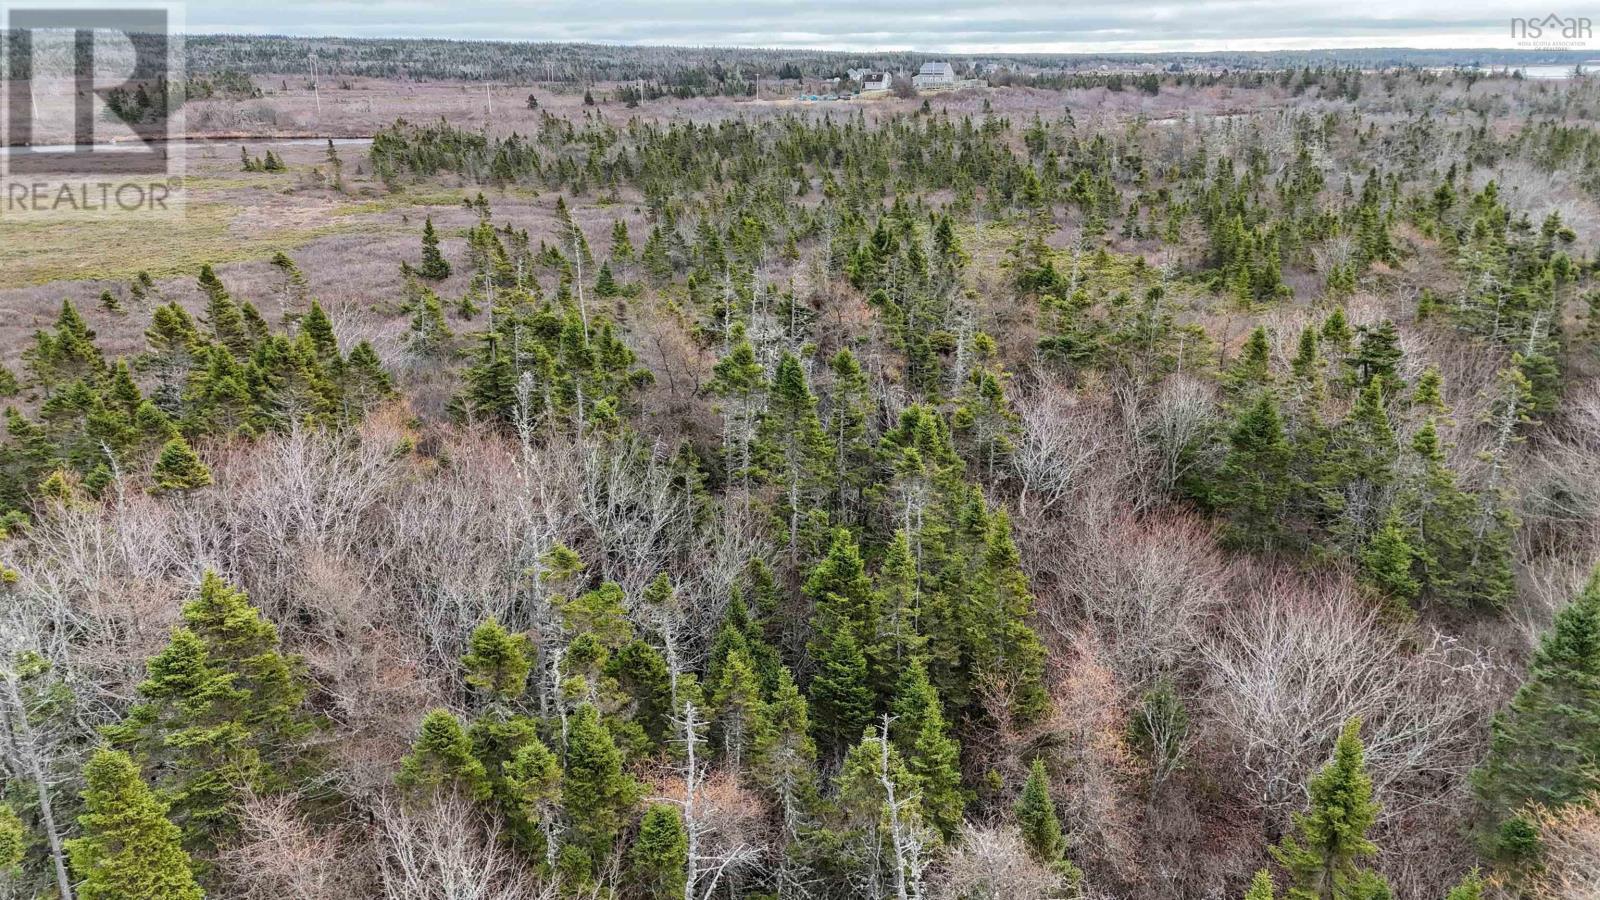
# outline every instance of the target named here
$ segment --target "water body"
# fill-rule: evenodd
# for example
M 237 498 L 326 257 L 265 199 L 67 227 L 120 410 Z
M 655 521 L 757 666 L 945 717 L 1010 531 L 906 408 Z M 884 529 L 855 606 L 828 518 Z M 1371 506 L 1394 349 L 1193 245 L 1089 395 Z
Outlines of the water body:
M 1584 62 L 1581 66 L 1565 65 L 1539 65 L 1522 67 L 1518 69 L 1524 78 L 1540 80 L 1565 79 L 1572 77 L 1575 69 L 1580 68 L 1586 76 L 1600 73 L 1600 61 Z

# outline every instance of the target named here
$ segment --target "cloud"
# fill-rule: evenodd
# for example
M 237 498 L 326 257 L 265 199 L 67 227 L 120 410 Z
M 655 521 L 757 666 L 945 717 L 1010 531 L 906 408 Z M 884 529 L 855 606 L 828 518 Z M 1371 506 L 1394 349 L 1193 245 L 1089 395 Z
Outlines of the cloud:
M 870 3 L 799 3 L 774 0 L 541 0 L 537 3 L 487 0 L 463 4 L 409 0 L 284 0 L 271 4 L 216 0 L 190 0 L 187 15 L 190 31 L 367 37 L 422 37 L 647 44 L 791 47 L 850 50 L 910 50 L 968 52 L 1031 52 L 1285 49 L 1366 46 L 1460 47 L 1510 46 L 1509 16 L 1530 13 L 1499 2 L 1464 0 L 1445 7 L 1436 0 L 1352 0 L 1345 2 L 1242 0 L 1157 0 L 1151 4 L 1023 0 L 1001 3 L 966 0 L 882 0 Z

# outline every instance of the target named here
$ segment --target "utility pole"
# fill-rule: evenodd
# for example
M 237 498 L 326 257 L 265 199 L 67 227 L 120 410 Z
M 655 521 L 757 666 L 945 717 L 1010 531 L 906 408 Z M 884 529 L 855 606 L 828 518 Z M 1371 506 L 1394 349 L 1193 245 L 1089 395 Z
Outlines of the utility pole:
M 319 125 L 322 112 L 320 101 L 320 86 L 318 82 L 316 59 L 315 53 L 313 50 L 308 56 L 312 77 L 312 83 Z

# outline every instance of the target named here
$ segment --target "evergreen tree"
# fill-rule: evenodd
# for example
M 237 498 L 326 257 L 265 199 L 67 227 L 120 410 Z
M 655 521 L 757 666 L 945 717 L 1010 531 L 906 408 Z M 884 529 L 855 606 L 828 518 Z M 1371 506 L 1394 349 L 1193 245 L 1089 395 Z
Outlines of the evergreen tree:
M 451 267 L 442 254 L 438 236 L 430 217 L 425 219 L 425 223 L 422 238 L 422 261 L 416 273 L 427 280 L 442 281 L 451 275 Z
M 682 818 L 677 808 L 669 804 L 657 803 L 648 809 L 640 825 L 639 832 L 629 853 L 629 874 L 640 897 L 649 900 L 680 900 L 685 897 L 688 839 Z
M 79 900 L 199 900 L 203 895 L 194 875 L 190 857 L 180 844 L 180 829 L 166 818 L 167 806 L 141 781 L 137 767 L 126 754 L 102 748 L 91 757 L 84 770 L 83 813 L 79 819 L 84 835 L 67 843 L 72 868 L 79 880 L 76 889 Z
M 1515 817 L 1528 802 L 1554 807 L 1580 800 L 1586 793 L 1600 788 L 1600 574 L 1596 574 L 1577 597 L 1557 615 L 1530 663 L 1528 675 L 1508 706 L 1495 717 L 1489 756 L 1473 776 L 1473 786 L 1484 812 L 1489 850 L 1508 860 L 1516 855 L 1517 842 L 1510 839 L 1523 830 Z
M 997 467 L 1009 457 L 1020 433 L 1019 418 L 1006 398 L 1002 385 L 1004 374 L 988 362 L 995 354 L 993 339 L 981 333 L 975 342 L 985 363 L 975 367 L 961 391 L 951 423 L 952 433 L 962 440 L 970 459 L 990 479 L 995 477 Z
M 231 829 L 234 806 L 242 790 L 269 791 L 290 787 L 310 761 L 304 741 L 318 723 L 304 710 L 305 688 L 301 660 L 280 653 L 277 630 L 249 602 L 247 596 L 210 571 L 203 574 L 199 596 L 184 607 L 183 621 L 166 648 L 148 663 L 148 676 L 138 689 L 140 699 L 123 722 L 104 730 L 112 744 L 133 751 L 171 806 L 175 821 L 183 828 L 187 846 L 206 849 Z
M 870 393 L 868 380 L 857 359 L 849 350 L 841 350 L 829 361 L 833 379 L 825 425 L 826 435 L 832 447 L 832 466 L 837 487 L 835 511 L 841 522 L 858 522 L 860 502 L 872 480 L 873 451 L 868 428 L 876 409 Z
M 708 392 L 720 399 L 724 430 L 723 447 L 730 480 L 738 479 L 747 493 L 756 472 L 755 445 L 757 424 L 764 403 L 766 386 L 765 373 L 741 327 L 735 327 L 732 346 L 713 368 L 712 377 Z
M 1446 465 L 1436 426 L 1429 419 L 1413 438 L 1412 449 L 1419 463 L 1397 500 L 1398 515 L 1418 537 L 1414 545 L 1418 583 L 1424 596 L 1457 606 L 1499 607 L 1513 594 L 1514 582 L 1511 560 L 1512 516 L 1491 497 L 1474 496 L 1458 488 L 1455 473 Z
M 152 471 L 153 491 L 164 493 L 186 493 L 212 484 L 213 480 L 211 472 L 185 440 L 180 436 L 170 439 L 162 448 Z
M 9 804 L 0 802 L 0 878 L 6 877 L 16 872 L 24 859 L 27 834 L 26 827 Z
M 1274 900 L 1275 894 L 1275 888 L 1270 873 L 1265 869 L 1257 871 L 1253 877 L 1250 887 L 1245 895 L 1244 900 Z
M 1228 540 L 1243 547 L 1269 548 L 1283 541 L 1282 513 L 1292 491 L 1290 467 L 1292 452 L 1285 435 L 1277 404 L 1270 393 L 1264 392 L 1242 410 L 1229 434 L 1229 448 L 1218 475 L 1217 502 L 1229 515 Z
M 467 683 L 485 693 L 491 701 L 498 703 L 515 701 L 524 693 L 531 666 L 529 657 L 530 643 L 526 635 L 509 633 L 496 619 L 490 618 L 473 630 L 469 640 L 469 651 L 463 659 Z
M 1380 380 L 1386 393 L 1395 394 L 1401 386 L 1397 373 L 1397 367 L 1402 355 L 1399 345 L 1399 337 L 1395 324 L 1388 319 L 1370 328 L 1364 327 L 1359 330 L 1359 343 L 1356 353 L 1348 361 L 1360 385 L 1365 385 L 1376 379 Z
M 325 364 L 338 360 L 340 355 L 338 344 L 331 321 L 318 301 L 312 300 L 308 312 L 300 319 L 300 330 L 309 337 L 320 361 Z
M 1416 553 L 1405 528 L 1392 512 L 1384 523 L 1361 550 L 1359 561 L 1362 579 L 1385 596 L 1407 603 L 1415 601 L 1422 587 L 1413 574 Z
M 867 661 L 851 629 L 847 627 L 834 628 L 829 643 L 821 646 L 817 661 L 817 671 L 808 688 L 814 714 L 813 725 L 818 745 L 824 753 L 835 758 L 844 752 L 873 719 L 874 697 L 869 681 Z
M 592 874 L 612 851 L 634 805 L 640 794 L 640 787 L 622 770 L 622 756 L 592 703 L 582 703 L 570 718 L 562 785 L 562 807 L 568 826 L 569 847 L 581 855 L 575 865 L 585 866 Z
M 790 834 L 794 835 L 816 794 L 816 746 L 812 739 L 808 707 L 787 669 L 780 669 L 774 695 L 762 710 L 753 747 L 752 775 L 755 781 L 776 800 Z
M 396 782 L 402 787 L 420 792 L 424 796 L 440 790 L 456 790 L 476 800 L 487 800 L 491 792 L 489 777 L 484 764 L 474 756 L 472 744 L 458 719 L 446 709 L 433 709 L 424 716 L 418 737 L 411 750 L 402 760 Z
M 561 770 L 559 760 L 541 741 L 534 739 L 523 744 L 503 766 L 507 814 L 514 834 L 533 857 L 545 859 L 547 867 L 553 865 L 556 850 L 554 834 L 561 796 Z
M 1024 841 L 1035 860 L 1043 864 L 1053 866 L 1060 864 L 1065 859 L 1066 842 L 1050 789 L 1050 783 L 1042 760 L 1036 758 L 1032 765 L 1029 777 L 1017 802 L 1015 812 Z
M 748 750 L 756 736 L 763 705 L 760 681 L 747 649 L 735 647 L 726 657 L 712 686 L 711 704 L 714 710 L 713 725 L 720 740 L 722 759 L 735 771 L 741 770 Z
M 778 485 L 780 492 L 775 505 L 775 518 L 782 526 L 788 542 L 791 565 L 798 563 L 801 526 L 807 512 L 826 496 L 831 488 L 830 447 L 817 413 L 817 402 L 808 385 L 798 357 L 786 353 L 780 360 L 771 382 L 766 408 L 758 426 L 756 456 L 765 481 Z
M 1372 798 L 1372 782 L 1366 771 L 1358 719 L 1351 719 L 1343 728 L 1335 746 L 1333 759 L 1312 779 L 1309 786 L 1310 804 L 1307 812 L 1294 816 L 1294 829 L 1272 853 L 1289 874 L 1292 884 L 1288 894 L 1289 900 L 1366 900 L 1380 895 L 1381 877 L 1361 866 L 1361 861 L 1378 851 L 1367 835 L 1381 808 Z
M 442 302 L 436 293 L 425 288 L 416 304 L 407 338 L 407 347 L 410 352 L 422 357 L 441 357 L 447 351 L 449 343 L 454 336 L 447 324 L 444 316 Z M 499 337 L 495 332 L 488 332 L 485 339 L 498 342 Z M 499 359 L 498 354 L 494 354 L 495 359 Z
M 208 299 L 202 320 L 210 327 L 213 339 L 240 359 L 248 357 L 253 350 L 254 342 L 241 307 L 233 299 L 211 266 L 207 264 L 202 266 L 198 279 L 198 286 Z
M 1227 371 L 1226 383 L 1231 396 L 1241 400 L 1247 400 L 1253 396 L 1254 392 L 1269 385 L 1271 381 L 1269 344 L 1266 329 L 1258 326 L 1249 336 L 1239 356 Z
M 894 704 L 894 718 L 891 733 L 908 769 L 920 787 L 923 810 L 929 821 L 947 840 L 954 838 L 961 825 L 965 800 L 961 785 L 959 744 L 948 735 L 941 702 L 921 660 L 915 658 L 905 669 Z
M 1454 886 L 1446 896 L 1445 900 L 1482 900 L 1486 885 L 1476 869 L 1466 875 L 1461 882 Z

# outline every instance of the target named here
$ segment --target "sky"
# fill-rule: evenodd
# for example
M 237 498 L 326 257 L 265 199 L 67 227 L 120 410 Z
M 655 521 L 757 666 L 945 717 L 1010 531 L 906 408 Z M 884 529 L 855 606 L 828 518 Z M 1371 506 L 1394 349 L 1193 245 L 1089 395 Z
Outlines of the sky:
M 770 0 L 480 0 L 272 0 L 190 0 L 185 5 L 189 32 L 594 42 L 628 44 L 813 48 L 850 51 L 905 50 L 963 53 L 1044 52 L 1135 52 L 1382 47 L 1454 48 L 1519 46 L 1510 33 L 1512 16 L 1593 16 L 1596 10 L 1561 0 L 1541 6 L 1490 0 L 1285 0 L 1157 0 L 1149 3 L 1100 0 L 814 0 L 805 3 Z

